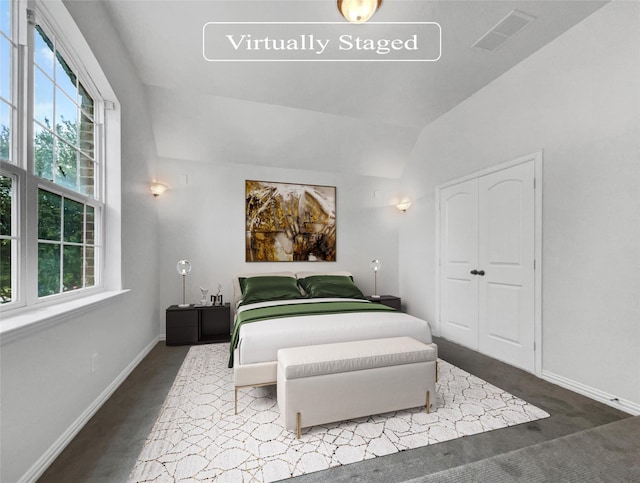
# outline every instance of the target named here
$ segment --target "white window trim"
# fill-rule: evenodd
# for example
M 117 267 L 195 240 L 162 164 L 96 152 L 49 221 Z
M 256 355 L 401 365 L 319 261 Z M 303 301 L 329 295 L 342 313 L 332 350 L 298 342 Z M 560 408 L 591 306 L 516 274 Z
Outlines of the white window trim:
M 95 268 L 101 272 L 101 285 L 60 294 L 52 300 L 45 298 L 33 300 L 33 294 L 28 297 L 25 273 L 37 273 L 37 237 L 29 234 L 37 234 L 37 216 L 29 218 L 30 227 L 21 222 L 20 231 L 19 288 L 21 296 L 19 302 L 0 306 L 0 343 L 4 344 L 18 336 L 94 308 L 123 293 L 121 278 L 121 192 L 120 145 L 121 135 L 120 106 L 112 87 L 85 39 L 61 0 L 36 1 L 32 0 L 19 0 L 16 4 L 20 26 L 26 25 L 27 7 L 35 10 L 38 17 L 42 16 L 43 20 L 62 42 L 71 59 L 80 59 L 82 64 L 78 72 L 85 80 L 90 78 L 91 84 L 86 87 L 96 91 L 110 109 L 104 109 L 103 102 L 98 103 L 94 116 L 96 128 L 105 141 L 96 147 L 102 151 L 95 154 L 103 165 L 96 187 L 96 197 L 102 201 L 102 216 L 100 229 L 102 233 L 101 248 L 102 252 L 101 265 Z M 37 187 L 26 185 L 37 180 L 20 166 L 26 166 L 25 159 L 17 159 L 18 166 L 11 165 L 6 171 L 16 172 L 20 184 L 18 209 L 37 210 Z M 24 154 L 33 147 L 26 144 L 26 129 L 32 129 L 32 115 L 21 110 L 18 114 L 23 134 L 18 140 Z M 27 85 L 24 64 L 33 60 L 28 58 L 25 63 L 18 62 L 19 90 Z M 21 27 L 18 31 L 20 46 L 26 43 L 26 29 Z M 27 91 L 27 97 L 33 94 Z M 74 61 L 74 68 L 78 67 Z
M 25 256 L 27 243 L 24 231 L 23 215 L 22 211 L 25 207 L 26 195 L 25 183 L 26 177 L 24 170 L 10 163 L 0 162 L 0 171 L 3 175 L 11 177 L 14 183 L 13 190 L 12 225 L 13 235 L 17 240 L 15 250 L 17 253 L 17 258 L 18 262 L 12 267 L 13 271 L 12 276 L 12 288 L 14 301 L 4 304 L 0 308 L 0 313 L 7 311 L 16 310 L 25 306 L 26 302 L 26 281 L 24 275 L 26 272 L 26 258 Z
M 0 346 L 4 345 L 45 328 L 95 310 L 112 302 L 121 296 L 129 292 L 129 290 L 118 290 L 116 291 L 103 291 L 74 300 L 32 310 L 0 319 Z

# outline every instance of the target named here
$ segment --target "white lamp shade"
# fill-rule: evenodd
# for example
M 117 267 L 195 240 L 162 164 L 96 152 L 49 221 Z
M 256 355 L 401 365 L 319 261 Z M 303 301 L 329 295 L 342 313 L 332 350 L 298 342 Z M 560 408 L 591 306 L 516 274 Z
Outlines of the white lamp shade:
M 189 260 L 183 259 L 178 262 L 176 267 L 177 271 L 179 274 L 184 276 L 188 274 L 191 270 L 191 263 Z
M 377 259 L 375 259 L 370 262 L 370 268 L 375 272 L 379 271 L 380 270 L 382 265 L 380 261 Z

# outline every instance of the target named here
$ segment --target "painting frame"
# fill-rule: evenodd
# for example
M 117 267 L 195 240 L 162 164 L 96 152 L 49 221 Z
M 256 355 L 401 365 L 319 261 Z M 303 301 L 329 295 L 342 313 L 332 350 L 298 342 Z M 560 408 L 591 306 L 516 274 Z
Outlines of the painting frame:
M 245 262 L 335 262 L 337 242 L 336 235 L 336 222 L 337 190 L 336 186 L 255 180 L 245 180 Z

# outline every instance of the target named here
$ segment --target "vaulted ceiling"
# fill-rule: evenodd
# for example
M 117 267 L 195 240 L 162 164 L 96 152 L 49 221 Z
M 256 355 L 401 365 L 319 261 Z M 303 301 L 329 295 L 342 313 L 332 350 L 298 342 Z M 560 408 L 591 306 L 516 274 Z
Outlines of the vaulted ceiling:
M 604 1 L 413 0 L 386 0 L 370 22 L 438 22 L 442 32 L 442 57 L 436 62 L 208 62 L 203 55 L 203 26 L 208 22 L 342 22 L 334 0 L 280 1 L 107 0 L 106 5 L 115 27 L 121 36 L 147 92 L 158 155 L 167 159 L 241 163 L 399 178 L 423 128 L 602 6 Z M 536 19 L 493 52 L 473 47 L 474 43 L 514 9 Z M 370 29 L 389 28 L 382 24 L 366 26 Z

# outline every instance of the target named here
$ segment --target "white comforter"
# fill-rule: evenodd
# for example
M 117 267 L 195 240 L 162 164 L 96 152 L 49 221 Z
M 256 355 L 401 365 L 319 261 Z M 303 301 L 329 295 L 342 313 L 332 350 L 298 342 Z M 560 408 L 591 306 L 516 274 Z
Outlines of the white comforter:
M 349 341 L 404 336 L 408 336 L 425 343 L 432 343 L 430 326 L 426 321 L 401 312 L 354 312 L 342 314 L 329 314 L 287 317 L 279 319 L 272 319 L 244 324 L 239 328 L 239 364 L 246 364 L 277 361 L 277 349 Z M 350 299 L 305 299 L 292 301 L 265 302 L 238 307 L 238 313 L 253 308 L 290 303 L 307 303 L 321 301 L 346 300 Z

